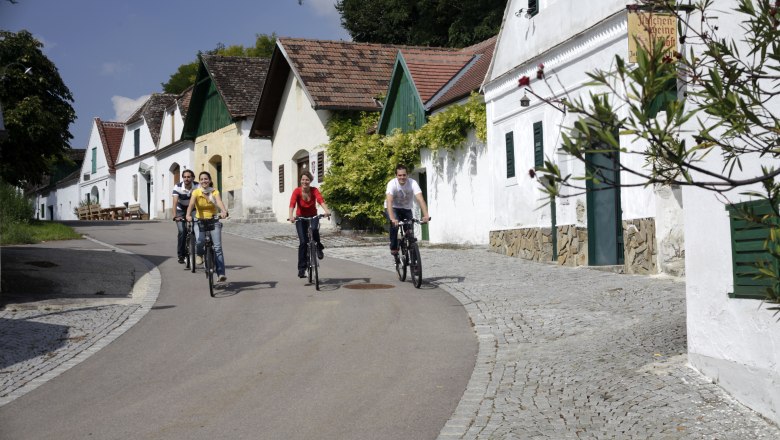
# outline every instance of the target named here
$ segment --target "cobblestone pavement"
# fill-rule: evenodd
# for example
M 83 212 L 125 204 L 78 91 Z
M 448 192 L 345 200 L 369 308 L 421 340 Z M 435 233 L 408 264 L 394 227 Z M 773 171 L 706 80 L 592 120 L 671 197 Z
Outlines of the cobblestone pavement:
M 159 271 L 149 262 L 131 254 L 134 264 L 146 269 L 138 271 L 145 274 L 137 279 L 129 299 L 54 304 L 45 302 L 32 306 L 24 304 L 10 305 L 0 312 L 0 407 L 25 394 L 81 362 L 107 345 L 134 325 L 150 310 L 157 298 L 161 283 Z M 131 253 L 96 240 L 90 239 L 98 249 L 110 249 L 123 254 Z M 112 260 L 108 258 L 105 264 L 110 265 Z
M 475 370 L 456 411 L 440 433 L 442 439 L 779 439 L 780 429 L 731 398 L 716 385 L 686 365 L 685 288 L 682 282 L 656 277 L 621 275 L 584 268 L 566 268 L 501 256 L 478 246 L 466 248 L 427 246 L 422 249 L 425 283 L 419 291 L 424 296 L 426 288 L 440 287 L 448 291 L 466 307 L 480 344 Z M 326 255 L 393 270 L 386 246 L 365 246 L 366 239 L 322 231 Z M 244 237 L 297 246 L 289 225 L 228 224 L 224 231 Z

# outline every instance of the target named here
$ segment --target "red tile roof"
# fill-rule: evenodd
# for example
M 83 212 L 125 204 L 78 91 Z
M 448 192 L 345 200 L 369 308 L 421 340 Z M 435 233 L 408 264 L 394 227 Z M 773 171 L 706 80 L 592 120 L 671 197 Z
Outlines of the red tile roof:
M 474 56 L 469 53 L 447 51 L 423 53 L 417 53 L 401 50 L 403 58 L 422 101 L 426 103 L 459 72 Z
M 430 102 L 425 105 L 431 109 L 438 108 L 468 96 L 470 93 L 479 89 L 486 75 L 491 62 L 497 39 L 497 35 L 487 40 L 469 47 L 461 49 L 461 52 L 465 54 L 472 54 L 474 57 L 473 61 L 449 84 Z
M 94 118 L 100 136 L 109 170 L 112 175 L 116 170 L 116 163 L 125 129 L 125 124 L 120 122 L 103 121 L 99 118 Z

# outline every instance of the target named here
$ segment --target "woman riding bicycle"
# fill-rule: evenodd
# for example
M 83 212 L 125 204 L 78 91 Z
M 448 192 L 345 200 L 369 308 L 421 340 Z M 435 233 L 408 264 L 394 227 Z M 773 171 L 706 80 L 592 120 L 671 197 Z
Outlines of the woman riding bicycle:
M 228 217 L 228 212 L 223 203 L 218 190 L 213 185 L 210 173 L 203 171 L 199 175 L 199 187 L 192 191 L 189 204 L 186 213 L 186 217 L 187 221 L 192 221 L 191 213 L 194 207 L 197 211 L 197 218 L 201 220 L 210 219 L 217 215 L 217 206 L 220 210 L 219 216 L 223 219 Z M 221 234 L 222 224 L 217 222 L 211 234 L 212 242 L 216 257 L 216 270 L 220 283 L 227 280 L 221 240 Z M 205 233 L 201 232 L 197 237 L 196 250 L 197 255 L 196 264 L 202 264 L 203 262 Z
M 300 178 L 300 186 L 293 191 L 290 201 L 289 210 L 289 216 L 288 220 L 292 223 L 296 223 L 296 228 L 299 239 L 298 264 L 298 278 L 304 278 L 307 265 L 306 256 L 308 241 L 307 231 L 309 227 L 309 221 L 305 220 L 296 221 L 295 217 L 313 217 L 317 216 L 317 202 L 323 208 L 325 216 L 330 217 L 330 213 L 318 189 L 310 185 L 313 179 L 312 173 L 304 171 Z M 317 257 L 321 260 L 324 256 L 323 252 L 324 246 L 320 243 L 318 218 L 312 219 L 313 238 L 317 243 Z M 297 204 L 297 210 L 295 216 L 292 214 Z

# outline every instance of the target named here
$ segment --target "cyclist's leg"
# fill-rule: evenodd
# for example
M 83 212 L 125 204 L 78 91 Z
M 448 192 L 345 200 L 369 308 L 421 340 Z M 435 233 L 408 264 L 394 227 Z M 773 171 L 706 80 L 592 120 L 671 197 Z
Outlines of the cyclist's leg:
M 307 246 L 308 242 L 307 231 L 308 226 L 306 221 L 300 220 L 295 223 L 298 236 L 299 240 L 298 257 L 298 263 L 297 268 L 300 276 L 301 272 L 306 270 L 308 263 L 306 260 Z
M 314 218 L 311 222 L 312 231 L 312 235 L 317 247 L 318 252 L 317 254 L 318 258 L 322 259 L 322 252 L 324 248 L 320 240 L 319 225 L 319 218 Z
M 218 221 L 215 225 L 215 229 L 211 232 L 213 249 L 214 249 L 216 258 L 215 265 L 215 269 L 218 276 L 222 276 L 226 275 L 224 256 L 221 240 L 222 223 Z
M 204 255 L 204 241 L 205 235 L 200 229 L 200 223 L 196 223 L 194 226 L 194 230 L 196 230 L 196 253 L 199 257 Z
M 384 214 L 387 219 L 389 223 L 389 229 L 390 247 L 391 253 L 394 253 L 394 255 L 397 255 L 398 249 L 398 227 L 393 225 L 390 221 L 390 217 L 389 217 L 387 209 L 385 209 Z
M 178 232 L 177 233 L 177 256 L 180 260 L 183 259 L 186 253 L 186 223 L 183 221 L 177 221 L 176 224 Z

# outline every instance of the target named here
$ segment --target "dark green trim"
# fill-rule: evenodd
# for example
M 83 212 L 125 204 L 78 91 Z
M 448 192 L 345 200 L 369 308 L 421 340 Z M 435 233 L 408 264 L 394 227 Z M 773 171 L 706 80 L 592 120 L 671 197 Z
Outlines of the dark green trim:
M 234 121 L 204 64 L 201 60 L 188 111 L 184 123 L 182 134 L 182 140 L 194 140 L 199 136 L 213 132 L 229 125 Z
M 767 246 L 771 228 L 768 224 L 752 222 L 744 218 L 745 213 L 761 216 L 766 215 L 774 215 L 771 206 L 767 200 L 755 200 L 725 206 L 729 214 L 730 228 L 730 241 L 732 258 L 733 291 L 728 294 L 732 298 L 765 300 L 768 296 L 768 289 L 779 289 L 775 280 L 768 278 L 756 278 L 759 272 L 756 262 L 763 261 L 773 268 L 774 273 L 778 273 L 778 260 L 768 252 Z
M 398 129 L 405 133 L 413 131 L 423 126 L 427 121 L 427 117 L 423 102 L 401 53 L 399 52 L 397 56 L 381 115 L 379 120 L 377 132 L 382 135 L 386 135 Z
M 544 165 L 544 156 L 543 133 L 543 125 L 541 121 L 533 123 L 533 134 L 534 156 L 534 160 L 535 168 L 538 169 L 542 168 Z
M 539 10 L 538 5 L 538 0 L 528 0 L 528 3 L 527 12 L 530 17 L 532 17 L 538 14 Z
M 505 134 L 506 158 L 506 166 L 507 178 L 515 177 L 515 166 L 513 134 L 511 131 Z

